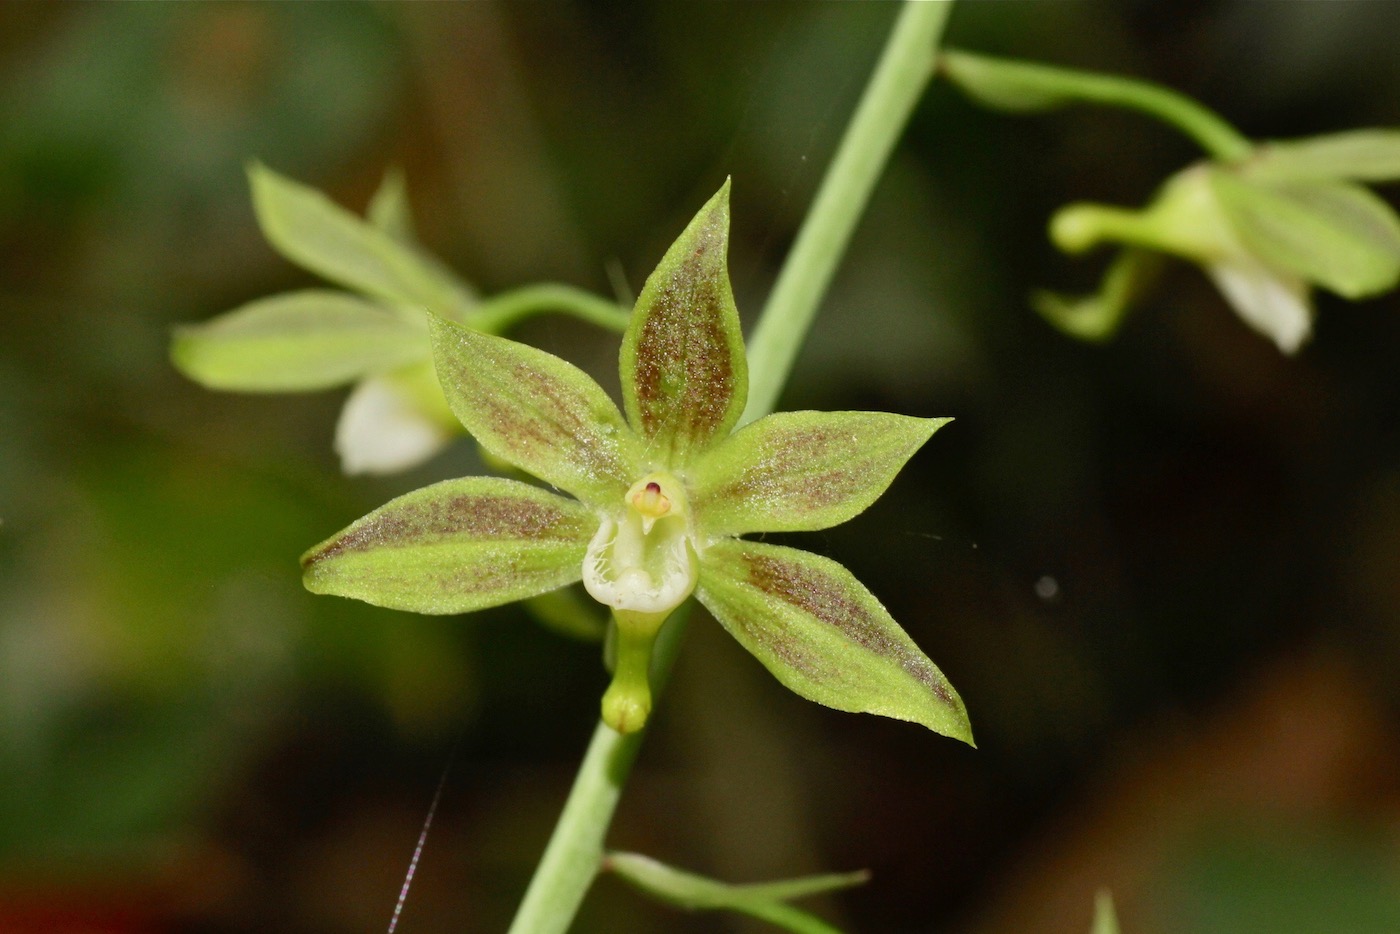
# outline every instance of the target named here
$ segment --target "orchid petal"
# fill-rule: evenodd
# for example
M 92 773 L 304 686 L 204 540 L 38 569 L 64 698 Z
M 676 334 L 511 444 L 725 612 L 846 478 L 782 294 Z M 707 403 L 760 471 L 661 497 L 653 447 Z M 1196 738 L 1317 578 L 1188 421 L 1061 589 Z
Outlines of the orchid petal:
M 384 607 L 423 613 L 444 614 L 473 611 L 539 595 L 579 580 L 586 545 L 598 522 L 591 512 L 579 503 L 523 483 L 497 478 L 466 478 L 441 482 L 396 498 L 303 554 L 304 584 L 309 591 L 355 598 Z
M 265 237 L 280 253 L 307 269 L 337 283 L 398 305 L 429 309 L 440 314 L 465 315 L 473 301 L 469 291 L 437 261 L 428 259 L 424 253 L 334 203 L 322 193 L 285 177 L 258 163 L 249 167 L 255 212 Z
M 1308 294 L 1308 287 L 1301 279 L 1280 275 L 1257 263 L 1239 261 L 1210 265 L 1206 270 L 1236 312 L 1251 328 L 1273 340 L 1283 353 L 1293 355 L 1308 339 L 1312 333 L 1313 310 Z
M 843 523 L 866 509 L 886 490 L 906 461 L 949 419 L 924 419 L 885 413 L 808 411 L 771 414 L 739 430 L 686 469 L 701 534 L 709 537 L 736 536 L 755 531 L 813 531 Z
M 729 182 L 702 208 L 670 248 L 644 285 L 624 338 L 620 359 L 620 372 L 626 415 L 661 467 L 679 466 L 693 453 L 726 436 L 741 415 L 747 395 L 747 368 L 739 320 L 728 277 Z
M 971 731 L 961 699 L 936 666 L 925 656 L 877 600 L 847 569 L 832 560 L 796 549 L 737 540 L 725 540 L 711 545 L 703 552 L 697 598 L 725 628 L 783 684 L 801 696 L 835 709 L 871 713 L 919 723 L 941 734 L 971 743 Z
M 415 246 L 417 242 L 408 195 L 405 176 L 400 169 L 394 168 L 387 171 L 366 208 L 366 219 L 377 229 L 388 235 L 401 244 Z
M 1221 171 L 1212 174 L 1212 186 L 1226 215 L 1245 247 L 1261 262 L 1354 300 L 1390 289 L 1400 277 L 1400 220 L 1385 202 L 1359 185 L 1342 182 L 1317 181 L 1272 183 L 1243 178 L 1231 172 Z
M 484 334 L 445 319 L 431 318 L 430 331 L 436 369 L 450 407 L 470 433 L 490 453 L 602 510 L 621 509 L 623 495 L 641 472 L 638 442 L 613 401 L 587 374 L 567 362 L 544 351 L 500 337 Z
M 204 323 L 177 329 L 172 345 L 172 360 L 182 373 L 200 384 L 213 389 L 253 392 L 286 392 L 315 390 L 341 385 L 371 374 L 397 368 L 427 357 L 429 350 L 425 328 L 405 320 L 381 305 L 345 293 L 328 290 L 305 290 L 273 296 L 249 303 Z
M 1278 141 L 1261 144 L 1248 167 L 1250 177 L 1288 179 L 1342 179 L 1366 182 L 1388 182 L 1400 180 L 1400 129 L 1366 128 L 1295 140 Z
M 426 405 L 409 374 L 388 374 L 368 378 L 357 385 L 348 398 L 337 423 L 334 446 L 346 474 L 386 474 L 407 470 L 428 460 L 461 435 L 460 425 L 432 410 L 446 408 L 440 400 L 434 405 Z M 438 392 L 434 386 L 424 387 Z

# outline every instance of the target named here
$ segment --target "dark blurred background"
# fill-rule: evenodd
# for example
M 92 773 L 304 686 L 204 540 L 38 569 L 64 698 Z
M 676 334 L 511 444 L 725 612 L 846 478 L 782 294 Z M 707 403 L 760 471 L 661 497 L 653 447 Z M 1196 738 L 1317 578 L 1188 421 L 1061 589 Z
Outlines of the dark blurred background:
M 444 477 L 481 471 L 470 443 L 403 477 L 342 478 L 329 444 L 342 393 L 274 397 L 213 394 L 181 379 L 166 362 L 170 328 L 312 280 L 264 245 L 249 206 L 243 163 L 255 157 L 360 211 L 388 166 L 405 168 L 424 240 L 485 293 L 547 279 L 613 293 L 617 270 L 632 290 L 723 176 L 735 179 L 731 272 L 746 321 L 756 315 L 897 9 L 884 3 L 476 3 L 450 4 L 19 4 L 0 5 L 0 932 L 11 934 L 384 930 L 440 774 L 451 769 L 399 932 L 503 931 L 565 794 L 606 683 L 596 646 L 559 638 L 513 608 L 450 619 L 409 616 L 302 591 L 299 552 L 394 495 Z M 852 932 L 1084 933 L 1097 887 L 1114 889 L 1128 933 L 1364 934 L 1400 931 L 1400 299 L 1349 304 L 1323 296 L 1315 341 L 1293 360 L 1244 327 L 1195 268 L 1176 265 L 1112 345 L 1082 346 L 1052 331 L 1027 308 L 1031 289 L 1089 290 L 1103 260 L 1066 261 L 1044 239 L 1048 214 L 1073 198 L 1142 204 L 1161 179 L 1197 156 L 1175 133 L 1131 114 L 1083 110 L 1021 120 L 983 112 L 940 85 L 927 93 L 871 204 L 785 395 L 785 408 L 863 408 L 954 417 L 866 516 L 796 543 L 844 562 L 867 583 L 962 691 L 981 747 L 974 751 L 908 724 L 831 712 L 792 696 L 700 614 L 614 826 L 613 844 L 734 881 L 870 866 L 871 884 L 814 906 Z M 970 48 L 1151 77 L 1197 96 L 1258 138 L 1400 123 L 1400 3 L 1143 2 L 962 3 L 950 39 Z M 586 902 L 578 932 L 757 931 L 732 917 L 681 915 L 603 878 Z M 615 383 L 616 337 L 544 319 L 517 331 Z

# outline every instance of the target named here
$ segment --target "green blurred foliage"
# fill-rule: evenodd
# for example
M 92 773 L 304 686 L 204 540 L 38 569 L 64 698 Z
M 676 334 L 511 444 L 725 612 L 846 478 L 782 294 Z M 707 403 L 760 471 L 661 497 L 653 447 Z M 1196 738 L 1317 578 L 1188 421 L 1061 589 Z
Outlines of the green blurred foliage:
M 295 560 L 303 549 L 402 491 L 483 468 L 469 443 L 395 480 L 341 478 L 329 445 L 339 394 L 276 398 L 212 394 L 178 378 L 166 360 L 170 329 L 314 280 L 278 258 L 256 232 L 243 169 L 255 157 L 361 211 L 389 164 L 404 166 L 423 242 L 489 293 L 531 280 L 635 291 L 676 231 L 726 175 L 734 176 L 732 271 L 740 313 L 752 323 L 894 12 L 888 4 L 234 4 L 7 4 L 0 8 L 0 895 L 0 929 L 36 930 L 53 905 L 90 905 L 90 928 L 115 906 L 141 930 L 358 931 L 385 923 L 442 766 L 453 768 L 401 930 L 501 930 L 550 827 L 607 680 L 596 647 L 557 638 L 512 609 L 461 619 L 415 618 L 303 593 Z M 981 748 L 968 752 L 905 727 L 808 708 L 698 619 L 611 842 L 726 880 L 777 878 L 869 864 L 875 880 L 815 912 L 855 931 L 1085 931 L 1094 890 L 1110 885 L 1127 931 L 1320 930 L 1296 902 L 1310 872 L 1344 920 L 1393 919 L 1393 905 L 1355 879 L 1394 877 L 1400 600 L 1399 308 L 1393 297 L 1349 307 L 1322 300 L 1315 343 L 1291 362 L 1250 334 L 1192 269 L 1171 272 L 1110 348 L 1066 341 L 1025 308 L 1033 287 L 1085 291 L 1099 273 L 1058 258 L 1043 230 L 1052 209 L 1076 198 L 1135 205 L 1195 154 L 1175 134 L 1129 115 L 1083 111 L 1021 120 L 977 111 L 946 87 L 928 93 L 862 224 L 785 399 L 788 408 L 873 409 L 955 418 L 871 511 L 840 529 L 791 541 L 842 561 L 880 597 L 966 698 Z M 951 38 L 962 47 L 1142 75 L 1198 96 L 1258 139 L 1400 123 L 1397 5 L 1095 2 L 959 5 Z M 1148 904 L 1118 862 L 1072 863 L 1116 850 L 1084 805 L 1133 801 L 1120 777 L 1141 752 L 1212 730 L 1278 663 L 1321 652 L 1342 660 L 1347 693 L 1322 695 L 1365 756 L 1295 805 L 1328 830 L 1319 837 L 1204 839 L 1195 868 L 1155 866 L 1166 901 Z M 585 906 L 580 932 L 748 930 L 721 918 L 676 916 L 605 880 Z M 540 321 L 520 335 L 567 356 L 614 389 L 615 338 L 570 322 Z M 1162 796 L 1114 832 L 1203 821 Z M 1151 769 L 1208 784 L 1224 753 L 1151 762 Z M 1038 924 L 1008 926 L 1012 907 L 1034 903 Z M 1332 831 L 1365 826 L 1360 852 Z M 1262 766 L 1253 782 L 1288 783 Z
M 1384 934 L 1400 929 L 1400 887 L 1393 843 L 1378 837 L 1374 830 L 1347 826 L 1249 827 L 1227 820 L 1199 837 L 1180 855 L 1174 873 L 1166 876 L 1164 912 L 1180 929 L 1215 934 L 1249 931 L 1286 931 L 1292 934 L 1325 934 L 1344 930 L 1353 934 Z

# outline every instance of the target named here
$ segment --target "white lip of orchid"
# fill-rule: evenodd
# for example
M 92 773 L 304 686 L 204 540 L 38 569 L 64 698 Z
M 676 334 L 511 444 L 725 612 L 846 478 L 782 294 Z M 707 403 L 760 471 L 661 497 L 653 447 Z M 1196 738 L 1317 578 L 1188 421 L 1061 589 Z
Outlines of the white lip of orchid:
M 371 376 L 355 387 L 345 405 L 336 428 L 335 446 L 346 474 L 380 474 L 397 472 L 416 466 L 436 454 L 452 440 L 453 435 L 423 413 L 408 394 L 388 376 Z
M 583 562 L 583 582 L 591 597 L 614 609 L 649 614 L 668 614 L 689 596 L 698 581 L 698 569 L 693 545 L 687 504 L 682 483 L 669 473 L 657 472 L 640 479 L 625 495 L 623 509 L 619 515 L 605 517 L 589 545 Z
M 1207 272 L 1241 319 L 1258 332 L 1272 339 L 1284 354 L 1294 354 L 1309 339 L 1312 329 L 1313 310 L 1308 298 L 1308 285 L 1300 279 L 1275 273 L 1261 264 L 1245 261 L 1219 262 L 1207 267 Z

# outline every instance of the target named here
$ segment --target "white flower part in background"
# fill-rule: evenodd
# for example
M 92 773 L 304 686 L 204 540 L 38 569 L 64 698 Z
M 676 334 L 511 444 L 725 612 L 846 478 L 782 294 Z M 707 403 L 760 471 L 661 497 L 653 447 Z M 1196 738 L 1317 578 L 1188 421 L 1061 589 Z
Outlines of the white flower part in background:
M 696 587 L 699 572 L 693 549 L 687 504 L 682 483 L 669 473 L 656 472 L 635 483 L 626 495 L 621 515 L 604 517 L 587 550 L 583 566 L 583 584 L 592 597 L 613 609 L 651 614 L 667 614 L 685 600 Z
M 1283 353 L 1293 355 L 1311 336 L 1314 313 L 1308 296 L 1309 286 L 1301 279 L 1276 273 L 1263 265 L 1237 256 L 1228 261 L 1207 265 L 1206 271 L 1241 319 L 1256 331 L 1272 339 Z
M 347 474 L 387 474 L 414 467 L 432 457 L 453 440 L 454 435 L 444 426 L 425 414 L 407 389 L 389 376 L 371 376 L 358 383 L 347 400 L 337 424 L 334 447 L 341 459 L 343 471 Z

